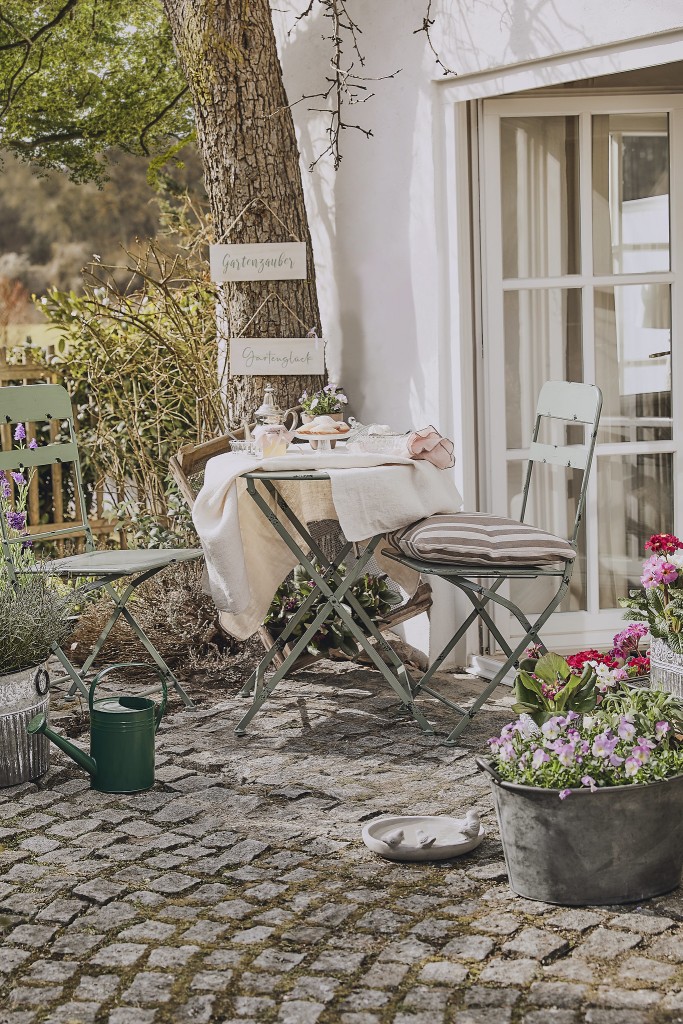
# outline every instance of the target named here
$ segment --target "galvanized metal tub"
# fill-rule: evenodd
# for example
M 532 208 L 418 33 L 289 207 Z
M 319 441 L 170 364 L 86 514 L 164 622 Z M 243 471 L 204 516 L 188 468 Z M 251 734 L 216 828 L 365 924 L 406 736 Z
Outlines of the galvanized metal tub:
M 650 650 L 650 673 L 651 685 L 653 689 L 669 692 L 678 697 L 683 699 L 683 656 L 672 651 L 662 639 L 652 638 Z
M 25 728 L 37 713 L 49 714 L 49 676 L 44 664 L 6 675 L 0 675 L 0 787 L 9 787 L 39 778 L 49 769 L 49 741 L 42 735 L 30 736 Z
M 538 788 L 510 783 L 500 777 L 490 762 L 477 758 L 478 766 L 489 773 L 511 887 L 516 894 L 534 900 L 569 906 L 618 904 L 639 901 L 669 892 L 680 884 L 683 867 L 683 776 L 647 784 L 600 788 L 592 794 L 589 789 L 573 790 L 565 800 L 559 800 L 559 790 Z

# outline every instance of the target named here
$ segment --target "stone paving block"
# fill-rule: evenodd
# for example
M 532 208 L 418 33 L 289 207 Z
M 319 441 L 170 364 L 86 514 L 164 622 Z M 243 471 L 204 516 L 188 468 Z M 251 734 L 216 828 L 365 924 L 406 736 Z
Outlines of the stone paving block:
M 458 923 L 451 919 L 428 918 L 423 921 L 418 921 L 411 930 L 411 933 L 423 938 L 430 939 L 440 939 L 452 935 L 458 928 Z
M 171 992 L 174 982 L 173 976 L 163 973 L 144 971 L 137 974 L 132 983 L 121 996 L 123 1002 L 139 1005 L 145 1005 L 168 1002 L 171 997 Z
M 581 956 L 589 960 L 595 958 L 609 960 L 639 945 L 642 940 L 642 935 L 623 932 L 611 931 L 604 927 L 600 927 L 593 932 L 576 947 Z
M 419 975 L 419 981 L 424 982 L 430 982 L 452 986 L 456 986 L 462 984 L 467 977 L 469 972 L 467 968 L 462 964 L 448 961 L 435 961 L 427 964 L 423 967 Z
M 341 1024 L 379 1024 L 380 1018 L 378 1015 L 369 1013 L 357 1013 L 351 1012 L 349 1013 L 342 1013 L 340 1018 Z M 233 1024 L 237 1024 L 237 1022 L 233 1022 Z
M 526 985 L 533 981 L 537 974 L 539 966 L 535 960 L 527 959 L 513 959 L 500 957 L 490 960 L 479 976 L 479 980 L 483 982 L 491 982 L 504 985 Z
M 193 956 L 200 951 L 200 947 L 195 945 L 187 945 L 159 947 L 152 950 L 147 962 L 147 966 L 154 968 L 160 968 L 167 969 L 184 967 L 187 962 Z
M 30 953 L 19 949 L 2 949 L 0 956 L 0 974 L 8 974 L 19 968 L 31 955 Z
M 385 963 L 375 963 L 367 973 L 362 976 L 358 983 L 370 988 L 395 988 L 399 986 L 410 968 L 410 964 L 396 963 Z
M 306 925 L 301 925 L 283 934 L 283 939 L 298 944 L 315 944 L 321 942 L 328 934 L 328 930 L 324 928 L 319 928 Z M 279 920 L 280 915 L 274 912 Z M 277 923 L 282 923 L 280 919 Z
M 543 961 L 560 955 L 568 949 L 568 942 L 555 934 L 535 927 L 530 927 L 524 929 L 513 938 L 502 946 L 502 952 L 517 953 Z
M 74 896 L 82 896 L 96 903 L 103 904 L 115 899 L 126 891 L 126 886 L 107 879 L 97 878 L 79 885 L 73 889 Z
M 494 946 L 494 942 L 487 937 L 475 935 L 471 936 L 465 935 L 454 938 L 439 951 L 444 956 L 456 959 L 482 961 L 488 956 Z
M 325 973 L 332 973 L 351 974 L 360 968 L 365 958 L 363 953 L 324 951 L 310 966 L 311 971 L 319 971 Z
M 246 839 L 233 846 L 223 855 L 221 859 L 223 866 L 230 864 L 249 864 L 257 857 L 269 848 L 269 844 L 251 839 Z
M 100 1005 L 114 997 L 120 985 L 120 979 L 118 975 L 112 974 L 102 974 L 98 975 L 85 975 L 81 976 L 79 983 L 73 994 L 74 998 L 78 1000 L 96 1002 Z
M 506 1008 L 493 1008 L 484 1007 L 480 1008 L 470 1008 L 457 1010 L 452 1019 L 454 1024 L 508 1024 L 511 1020 L 511 1011 Z
M 535 982 L 531 987 L 528 998 L 533 1005 L 548 1007 L 567 1008 L 572 1009 L 580 1006 L 584 999 L 587 986 L 558 982 Z
M 239 920 L 247 916 L 256 909 L 253 904 L 241 899 L 234 899 L 221 902 L 212 907 L 210 912 L 213 917 L 233 919 Z
M 195 974 L 191 983 L 192 988 L 217 992 L 222 991 L 229 987 L 233 974 L 233 970 L 222 970 L 218 971 L 200 971 Z
M 346 997 L 340 1005 L 340 1009 L 354 1011 L 362 1011 L 378 1009 L 386 1005 L 390 998 L 390 994 L 384 991 L 377 989 L 366 989 L 354 988 Z
M 420 1011 L 412 1012 L 399 1011 L 393 1018 L 393 1024 L 441 1024 L 445 1019 L 445 1012 L 430 1010 L 424 1012 Z
M 474 931 L 481 931 L 496 935 L 506 936 L 514 933 L 521 927 L 522 921 L 518 918 L 510 914 L 502 913 L 494 913 L 478 919 L 472 925 Z
M 107 1020 L 107 1024 L 152 1024 L 156 1015 L 156 1010 L 144 1010 L 137 1007 L 131 1008 L 118 1007 L 111 1012 Z
M 264 926 L 258 926 L 238 932 L 232 936 L 232 942 L 236 944 L 243 945 L 257 944 L 263 942 L 273 934 L 274 929 Z
M 55 922 L 61 924 L 68 924 L 76 918 L 88 905 L 87 901 L 81 900 L 57 899 L 42 909 L 37 915 L 36 920 L 40 921 Z
M 138 911 L 128 903 L 115 901 L 104 906 L 92 909 L 75 920 L 71 926 L 71 930 L 75 932 L 94 930 L 105 932 L 119 928 L 139 917 Z
M 241 1016 L 253 1016 L 258 1019 L 263 1019 L 261 1015 L 266 1014 L 275 1008 L 275 1002 L 272 998 L 260 996 L 259 997 L 249 996 L 235 996 L 232 1001 L 235 1012 Z
M 310 1001 L 296 1000 L 292 1000 L 282 1004 L 279 1011 L 277 1020 L 285 1024 L 316 1024 L 321 1014 L 325 1008 L 325 1004 Z
M 184 892 L 193 886 L 197 884 L 197 879 L 184 873 L 169 871 L 148 882 L 148 888 L 157 892 L 174 895 Z
M 577 956 L 573 954 L 543 967 L 544 974 L 548 976 L 557 977 L 570 981 L 574 981 L 590 983 L 593 981 L 595 975 L 594 966 Z
M 71 978 L 78 969 L 78 965 L 70 962 L 50 960 L 39 960 L 33 964 L 26 977 L 30 981 L 42 981 L 59 983 L 63 983 Z M 4 958 L 4 950 L 0 958 Z
M 252 963 L 252 967 L 258 968 L 262 970 L 286 973 L 293 969 L 305 959 L 305 955 L 285 950 L 280 950 L 273 948 L 269 948 L 260 953 Z
M 51 1010 L 44 1024 L 95 1024 L 101 1004 L 96 1002 L 74 1002 L 68 1001 Z
M 4 937 L 4 942 L 35 948 L 44 946 L 55 933 L 58 928 L 42 925 L 20 925 L 12 930 L 8 936 Z
M 103 942 L 105 941 L 105 936 L 100 934 L 95 935 L 87 934 L 75 934 L 67 933 L 52 944 L 50 952 L 53 955 L 79 959 L 85 956 Z
M 648 913 L 627 913 L 614 916 L 608 922 L 610 926 L 638 933 L 649 934 L 659 934 L 671 928 L 675 923 L 673 919 Z
M 9 999 L 10 1005 L 17 1007 L 42 1007 L 55 1001 L 62 995 L 62 986 L 56 986 L 25 987 L 20 986 L 15 988 L 10 992 Z
M 671 1010 L 680 1012 L 683 1011 L 683 992 L 677 991 L 679 992 L 670 992 L 663 997 L 660 1006 L 660 1010 L 667 1011 Z
M 667 981 L 677 972 L 675 967 L 650 958 L 646 956 L 632 957 L 623 962 L 619 971 L 619 977 L 630 978 L 658 985 Z
M 661 997 L 660 993 L 647 990 L 632 990 L 605 985 L 601 985 L 591 997 L 590 1002 L 599 1006 L 605 1006 L 611 1008 L 642 1009 L 655 1006 L 659 1002 Z
M 683 963 L 683 935 L 664 935 L 652 943 L 648 951 L 650 956 L 657 958 L 670 960 L 676 963 Z
M 494 1007 L 498 1008 L 513 1007 L 518 1001 L 520 997 L 520 990 L 513 988 L 494 988 L 474 985 L 466 990 L 464 1000 L 466 1007 Z
M 541 1010 L 527 1010 L 520 1019 L 521 1024 L 576 1024 L 577 1016 L 575 1010 L 546 1007 Z
M 115 942 L 103 947 L 88 961 L 92 964 L 110 967 L 127 967 L 137 962 L 147 950 L 147 945 L 136 943 L 119 943 Z
M 583 932 L 605 921 L 605 914 L 575 909 L 571 909 L 556 913 L 551 916 L 545 918 L 545 924 L 565 930 Z
M 226 898 L 230 892 L 230 887 L 221 883 L 207 883 L 194 890 L 190 897 L 192 903 L 198 903 L 206 906 L 212 908 L 218 903 Z
M 333 1000 L 340 985 L 339 979 L 318 975 L 299 977 L 298 981 L 288 994 L 290 998 L 315 1001 L 327 1003 Z
M 177 928 L 175 925 L 169 924 L 159 921 L 152 920 L 143 922 L 128 928 L 119 933 L 118 938 L 123 941 L 136 941 L 140 940 L 163 941 L 167 939 L 176 932 Z
M 0 1024 L 32 1024 L 36 1019 L 36 1013 L 31 1010 L 8 1010 L 0 1007 Z
M 648 1024 L 651 1015 L 648 1011 L 616 1009 L 608 1009 L 596 1007 L 592 1007 L 587 1010 L 585 1017 L 585 1024 Z
M 174 1024 L 208 1024 L 208 1022 L 215 1019 L 213 1016 L 213 1008 L 215 995 L 193 995 L 185 1002 L 173 1007 Z
M 418 984 L 410 988 L 401 1005 L 401 1009 L 409 1009 L 413 1011 L 440 1013 L 446 1009 L 451 994 L 450 990 L 439 986 L 427 986 Z

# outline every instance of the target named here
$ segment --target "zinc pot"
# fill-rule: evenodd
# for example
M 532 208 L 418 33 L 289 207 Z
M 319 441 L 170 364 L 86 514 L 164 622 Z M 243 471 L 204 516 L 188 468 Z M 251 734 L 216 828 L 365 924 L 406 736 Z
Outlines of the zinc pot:
M 671 650 L 663 640 L 656 638 L 652 638 L 650 650 L 650 678 L 652 688 L 672 693 L 675 697 L 683 698 L 683 656 Z
M 9 787 L 37 779 L 47 771 L 49 766 L 49 741 L 43 736 L 29 736 L 25 727 L 35 715 L 41 713 L 47 717 L 49 710 L 49 676 L 44 664 L 0 676 L 0 787 Z
M 683 866 L 683 775 L 653 783 L 600 788 L 591 794 L 589 789 L 572 790 L 565 800 L 559 800 L 559 791 L 505 782 L 490 762 L 478 758 L 477 765 L 489 774 L 511 888 L 519 896 L 550 903 L 571 906 L 619 904 L 640 901 L 668 892 L 680 885 Z

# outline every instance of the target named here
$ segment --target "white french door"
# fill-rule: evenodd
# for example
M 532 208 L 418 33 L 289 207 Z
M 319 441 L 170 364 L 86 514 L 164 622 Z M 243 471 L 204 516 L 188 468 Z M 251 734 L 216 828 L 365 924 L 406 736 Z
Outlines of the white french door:
M 560 650 L 607 643 L 624 618 L 617 599 L 638 585 L 645 541 L 651 533 L 682 530 L 683 491 L 681 467 L 682 363 L 679 353 L 683 232 L 683 97 L 664 95 L 583 95 L 484 101 L 481 153 L 482 202 L 485 461 L 483 507 L 489 510 L 518 516 L 525 461 L 538 391 L 546 378 L 596 382 L 603 391 L 604 405 L 578 559 L 569 594 L 544 631 L 545 642 Z M 568 537 L 572 527 L 578 482 L 572 472 L 541 466 L 527 519 Z M 515 595 L 529 611 L 537 610 L 542 600 L 536 584 L 519 584 Z M 511 636 L 519 632 L 514 620 L 503 625 Z

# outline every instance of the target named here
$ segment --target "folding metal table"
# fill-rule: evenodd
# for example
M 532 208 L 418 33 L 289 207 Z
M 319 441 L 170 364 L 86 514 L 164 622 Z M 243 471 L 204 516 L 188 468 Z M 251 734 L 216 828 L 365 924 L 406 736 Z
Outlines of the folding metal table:
M 346 574 L 342 576 L 338 570 L 355 545 L 347 541 L 332 559 L 327 557 L 306 526 L 293 511 L 276 487 L 278 482 L 330 480 L 329 474 L 323 471 L 291 471 L 244 473 L 248 493 L 282 540 L 306 570 L 316 585 L 260 662 L 241 691 L 241 696 L 252 696 L 252 706 L 235 728 L 236 735 L 244 735 L 248 725 L 295 663 L 324 622 L 334 614 L 340 618 L 424 732 L 433 733 L 433 728 L 414 704 L 415 687 L 402 661 L 351 591 L 352 586 L 363 574 L 383 536 L 379 534 L 369 539 Z M 273 672 L 267 674 L 277 656 L 284 649 L 291 634 L 321 593 L 326 599 L 312 622 Z M 259 483 L 271 499 L 273 508 L 259 488 Z M 279 508 L 282 518 L 276 513 Z

